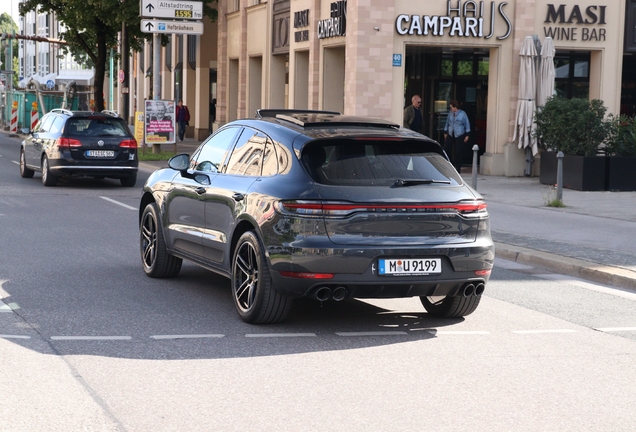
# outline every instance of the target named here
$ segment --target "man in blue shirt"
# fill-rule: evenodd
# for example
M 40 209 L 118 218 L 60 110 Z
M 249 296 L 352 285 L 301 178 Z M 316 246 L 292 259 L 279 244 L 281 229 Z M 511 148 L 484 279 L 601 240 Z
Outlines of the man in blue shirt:
M 469 141 L 470 125 L 467 115 L 463 110 L 459 109 L 459 102 L 453 99 L 450 103 L 450 109 L 444 129 L 444 139 L 445 137 L 444 149 L 453 165 L 460 174 L 461 171 L 461 160 L 463 147 Z

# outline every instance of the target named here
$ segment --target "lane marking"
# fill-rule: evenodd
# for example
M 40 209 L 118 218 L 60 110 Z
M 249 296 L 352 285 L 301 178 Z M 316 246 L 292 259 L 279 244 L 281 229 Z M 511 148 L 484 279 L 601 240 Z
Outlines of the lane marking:
M 636 327 L 607 327 L 605 328 L 595 328 L 593 329 L 599 331 L 604 332 L 610 332 L 629 331 L 636 331 Z
M 270 333 L 268 334 L 264 333 L 262 334 L 245 334 L 245 337 L 252 338 L 268 338 L 273 337 L 271 338 L 280 337 L 314 337 L 317 335 L 313 333 Z
M 184 339 L 208 338 L 222 338 L 226 336 L 222 334 L 194 334 L 190 335 L 154 335 L 149 337 L 157 340 L 163 340 Z
M 0 334 L 0 338 L 11 339 L 28 339 L 32 338 L 30 336 L 16 335 L 6 335 Z
M 403 335 L 407 335 L 407 333 L 402 331 L 377 331 L 373 332 L 336 332 L 336 335 L 345 337 L 358 336 L 388 336 Z
M 512 331 L 512 333 L 519 334 L 531 334 L 552 333 L 575 333 L 576 331 L 577 330 L 569 329 L 546 329 L 544 330 L 520 330 Z
M 107 197 L 101 196 L 100 197 L 100 198 L 110 202 L 121 206 L 128 209 L 133 210 L 137 210 L 137 208 L 120 202 Z
M 611 287 L 587 281 L 569 276 L 557 274 L 534 274 L 534 276 L 544 279 L 561 282 L 565 282 L 586 289 L 597 292 L 616 296 L 636 301 L 636 293 L 633 291 L 616 287 Z
M 51 340 L 130 340 L 133 338 L 130 336 L 51 336 Z
M 17 303 L 11 302 L 13 303 L 5 303 L 2 301 L 0 301 L 0 312 L 13 312 L 11 311 L 20 309 L 20 307 Z
M 440 331 L 433 329 L 428 329 L 427 331 L 432 334 L 435 335 L 489 335 L 490 333 L 491 332 L 483 331 L 443 331 L 445 330 Z

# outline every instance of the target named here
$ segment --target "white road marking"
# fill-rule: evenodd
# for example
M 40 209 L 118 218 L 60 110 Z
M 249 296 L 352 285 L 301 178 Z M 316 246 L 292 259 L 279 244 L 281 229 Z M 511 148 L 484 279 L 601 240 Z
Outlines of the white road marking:
M 607 286 L 564 275 L 556 274 L 536 274 L 535 276 L 546 279 L 568 283 L 579 287 L 598 292 L 612 295 L 636 301 L 636 293 L 633 291 L 625 289 Z
M 495 260 L 494 267 L 505 268 L 503 269 L 512 270 L 529 270 L 535 268 L 533 267 L 528 265 L 522 264 L 512 261 L 504 260 L 499 258 L 495 258 Z
M 11 339 L 28 339 L 32 338 L 30 336 L 16 335 L 6 335 L 0 334 L 0 338 Z
M 184 339 L 208 338 L 222 338 L 226 336 L 222 334 L 194 334 L 190 335 L 154 335 L 149 337 L 157 340 L 163 340 Z
M 629 331 L 636 331 L 636 327 L 608 327 L 604 328 L 595 328 L 595 330 L 603 332 L 610 332 Z
M 245 337 L 256 338 L 266 338 L 273 337 L 271 338 L 280 337 L 314 337 L 317 335 L 313 333 L 271 333 L 267 334 L 263 333 L 265 334 L 245 334 Z
M 10 161 L 13 163 L 17 165 L 19 165 L 19 162 L 17 161 Z
M 133 338 L 130 336 L 51 336 L 51 340 L 130 340 Z
M 336 332 L 336 335 L 345 337 L 356 336 L 390 336 L 401 335 L 405 335 L 408 333 L 401 331 L 377 331 L 373 332 Z
M 428 329 L 427 331 L 432 334 L 435 335 L 489 335 L 490 333 L 491 332 L 483 331 L 447 331 L 443 330 L 439 331 L 435 329 Z
M 137 208 L 117 201 L 107 197 L 101 196 L 99 197 L 105 200 L 121 206 L 128 209 L 133 210 L 137 210 Z
M 13 312 L 11 311 L 20 309 L 20 307 L 17 303 L 11 302 L 13 303 L 4 304 L 1 300 L 0 302 L 0 312 Z
M 531 334 L 552 333 L 575 333 L 576 331 L 577 330 L 569 329 L 545 329 L 543 330 L 520 330 L 512 331 L 512 333 L 519 334 Z

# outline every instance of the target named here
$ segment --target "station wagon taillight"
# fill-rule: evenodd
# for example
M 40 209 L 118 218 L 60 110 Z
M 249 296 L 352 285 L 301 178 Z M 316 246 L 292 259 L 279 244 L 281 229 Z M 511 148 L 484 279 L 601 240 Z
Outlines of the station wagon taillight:
M 122 140 L 119 146 L 122 148 L 137 148 L 137 143 L 135 139 Z
M 71 138 L 63 137 L 61 137 L 57 139 L 56 144 L 58 148 L 62 149 L 74 147 L 80 147 L 83 145 L 82 144 L 79 140 Z

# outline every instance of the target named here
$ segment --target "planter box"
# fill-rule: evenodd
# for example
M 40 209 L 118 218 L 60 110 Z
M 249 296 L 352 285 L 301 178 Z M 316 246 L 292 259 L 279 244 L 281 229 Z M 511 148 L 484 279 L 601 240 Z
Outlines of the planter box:
M 636 191 L 636 157 L 609 157 L 609 164 L 608 190 L 615 191 Z
M 563 159 L 563 187 L 565 188 L 583 191 L 603 191 L 607 189 L 608 157 L 596 156 L 589 157 L 585 156 L 565 155 Z M 540 175 L 540 184 L 555 185 L 557 180 L 557 161 L 556 152 L 541 152 Z

